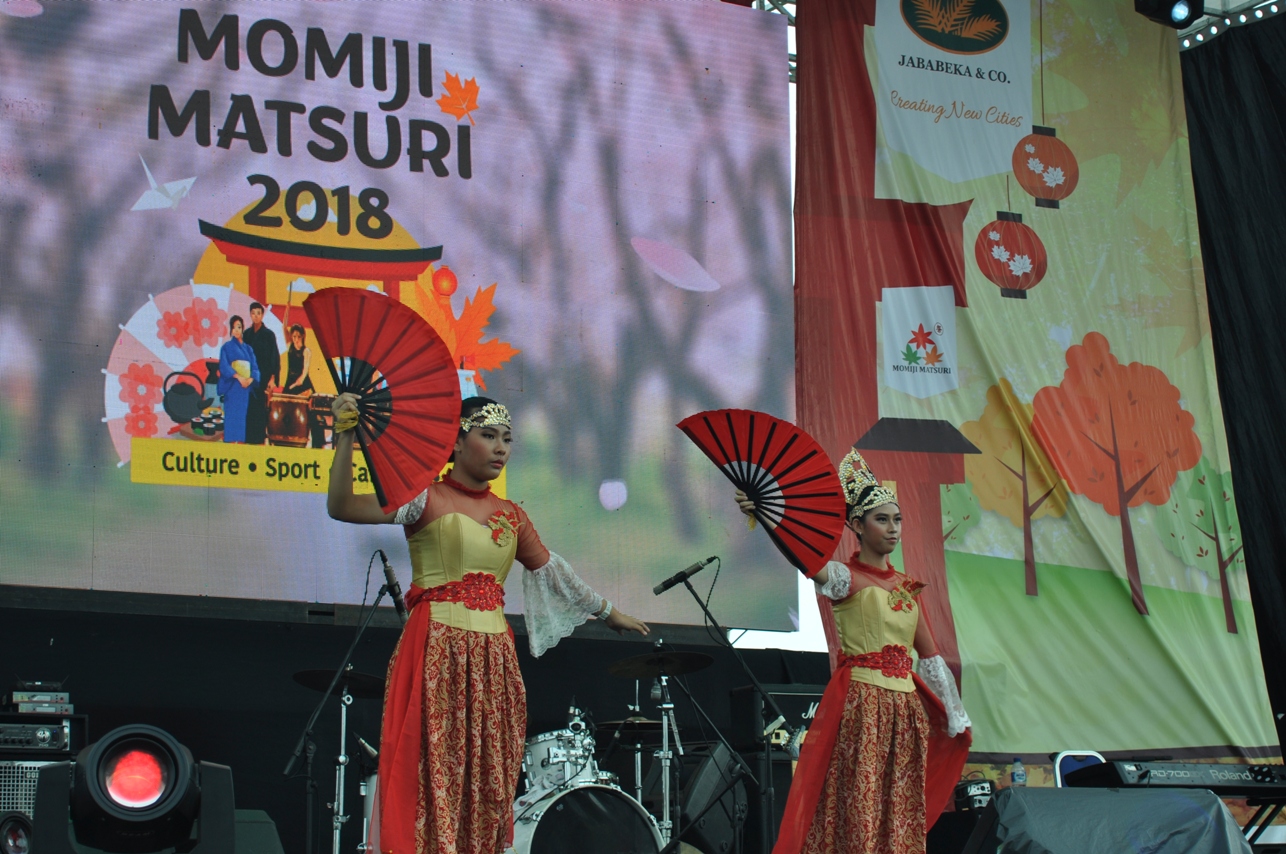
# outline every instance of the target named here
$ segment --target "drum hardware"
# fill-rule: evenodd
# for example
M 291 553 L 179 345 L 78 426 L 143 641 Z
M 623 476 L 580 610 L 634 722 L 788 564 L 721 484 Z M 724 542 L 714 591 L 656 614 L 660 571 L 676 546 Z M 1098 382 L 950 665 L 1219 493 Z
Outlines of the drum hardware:
M 342 674 L 341 682 L 354 699 L 383 699 L 385 686 L 385 678 L 348 669 Z M 315 691 L 326 692 L 331 680 L 335 675 L 331 670 L 307 670 L 297 672 L 291 677 L 296 683 Z
M 382 686 L 382 679 L 354 672 L 350 660 L 358 644 L 378 609 L 379 604 L 389 591 L 389 584 L 384 584 L 350 644 L 338 669 L 334 671 L 320 701 L 310 716 L 283 771 L 283 776 L 290 777 L 299 759 L 307 747 L 309 753 L 307 799 L 306 813 L 308 821 L 305 831 L 305 854 L 314 854 L 312 818 L 315 798 L 315 786 L 312 781 L 311 762 L 314 746 L 312 737 L 315 724 L 331 695 L 339 686 L 341 706 L 340 751 L 336 758 L 336 799 L 327 805 L 332 811 L 332 854 L 340 854 L 341 830 L 350 817 L 344 811 L 344 785 L 346 767 L 349 759 L 347 753 L 347 713 L 354 697 L 353 689 L 363 685 L 368 692 L 372 688 L 371 679 Z M 303 671 L 294 675 L 295 681 L 310 688 L 314 671 Z M 382 688 L 371 696 L 382 696 Z
M 356 850 L 370 854 L 378 853 L 378 763 L 379 751 L 359 734 L 354 731 L 353 736 L 360 748 L 358 752 L 359 795 L 363 803 L 363 822 L 361 838 Z
M 702 670 L 711 666 L 714 660 L 712 656 L 702 653 L 674 651 L 662 652 L 656 652 L 638 655 L 616 661 L 608 667 L 609 674 L 620 677 L 636 679 L 657 679 L 663 674 L 671 677 L 684 675 Z

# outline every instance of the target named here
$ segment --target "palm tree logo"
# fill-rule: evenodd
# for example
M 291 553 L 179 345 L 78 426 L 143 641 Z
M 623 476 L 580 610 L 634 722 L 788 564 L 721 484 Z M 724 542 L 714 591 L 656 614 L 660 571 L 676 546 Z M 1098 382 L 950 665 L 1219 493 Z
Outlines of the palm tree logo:
M 905 24 L 923 40 L 937 48 L 959 54 L 978 54 L 992 50 L 1004 40 L 1009 28 L 1009 18 L 1000 0 L 902 0 L 901 9 Z

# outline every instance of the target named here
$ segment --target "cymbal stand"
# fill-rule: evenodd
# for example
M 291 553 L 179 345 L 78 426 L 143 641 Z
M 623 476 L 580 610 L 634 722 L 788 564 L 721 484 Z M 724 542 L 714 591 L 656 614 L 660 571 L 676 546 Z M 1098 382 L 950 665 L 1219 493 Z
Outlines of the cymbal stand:
M 347 734 L 347 713 L 353 699 L 345 683 L 341 688 L 340 753 L 336 756 L 335 797 L 334 803 L 327 805 L 332 808 L 333 815 L 332 819 L 333 833 L 332 854 L 339 854 L 341 847 L 341 834 L 343 826 L 350 818 L 345 813 L 345 794 L 344 787 L 346 770 L 349 758 L 346 752 Z
M 662 786 L 662 816 L 659 827 L 663 843 L 669 842 L 673 825 L 671 818 L 671 774 L 672 754 L 669 740 L 673 717 L 674 706 L 668 691 L 668 676 L 663 672 L 657 676 L 662 696 L 660 705 L 662 724 L 662 745 L 656 756 L 660 759 Z M 682 756 L 682 748 L 675 728 L 675 741 Z
M 642 790 L 642 745 L 640 736 L 636 732 L 633 746 L 634 760 L 635 800 L 641 803 L 643 799 Z M 629 707 L 631 713 L 636 715 L 641 713 L 641 709 L 639 693 L 640 689 L 640 681 L 635 679 L 635 703 Z

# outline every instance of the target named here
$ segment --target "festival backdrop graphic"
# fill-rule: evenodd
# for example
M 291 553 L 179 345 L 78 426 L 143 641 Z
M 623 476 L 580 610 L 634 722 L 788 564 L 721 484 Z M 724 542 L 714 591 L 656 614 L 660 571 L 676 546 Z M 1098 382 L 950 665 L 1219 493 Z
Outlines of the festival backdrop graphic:
M 880 477 L 896 486 L 907 523 L 897 562 L 930 586 L 924 595 L 940 648 L 960 671 L 978 759 L 998 762 L 1070 748 L 1124 751 L 1158 750 L 1175 757 L 1280 756 L 1264 685 L 1238 524 L 1210 340 L 1175 38 L 1121 2 L 821 0 L 801 6 L 797 224 L 798 418 L 836 460 L 855 442 Z
M 396 555 L 400 530 L 339 525 L 325 517 L 331 377 L 301 306 L 309 293 L 332 287 L 364 287 L 411 306 L 440 334 L 459 369 L 462 393 L 494 396 L 514 411 L 518 445 L 499 489 L 525 503 L 543 538 L 605 595 L 654 621 L 697 622 L 699 611 L 680 595 L 654 600 L 648 588 L 696 558 L 717 552 L 737 579 L 725 587 L 721 617 L 736 625 L 790 629 L 794 570 L 746 536 L 722 479 L 672 425 L 694 411 L 735 405 L 793 416 L 789 166 L 785 20 L 723 4 L 503 2 L 324 4 L 308 2 L 31 2 L 0 14 L 0 269 L 5 292 L 0 304 L 0 484 L 0 583 L 327 602 L 360 602 L 366 558 L 377 544 Z M 255 398 L 292 377 L 291 393 Z M 520 588 L 511 588 L 507 611 L 522 611 Z M 360 459 L 355 470 L 358 490 L 371 488 Z

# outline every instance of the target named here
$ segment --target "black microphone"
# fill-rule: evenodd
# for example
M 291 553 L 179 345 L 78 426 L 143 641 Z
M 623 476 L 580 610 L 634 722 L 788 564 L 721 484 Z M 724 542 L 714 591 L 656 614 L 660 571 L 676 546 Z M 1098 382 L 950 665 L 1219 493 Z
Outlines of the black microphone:
M 717 556 L 712 556 L 704 560 L 695 563 L 671 577 L 662 582 L 653 588 L 654 595 L 658 595 L 679 584 L 681 584 L 696 574 L 707 565 L 718 559 Z
M 393 601 L 394 606 L 402 624 L 407 622 L 408 616 L 402 592 L 393 570 L 388 561 L 386 555 L 381 548 L 378 552 L 383 563 L 385 576 L 389 594 Z

